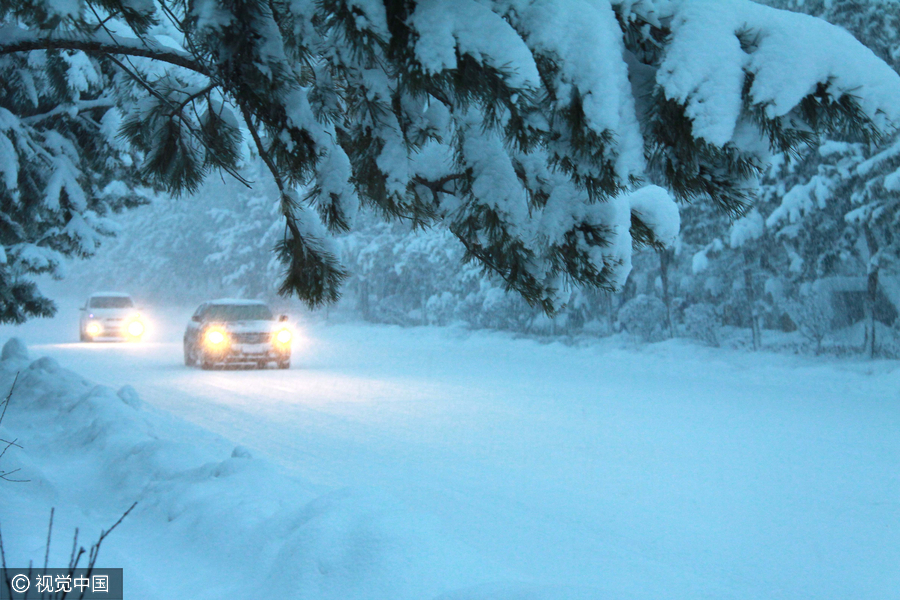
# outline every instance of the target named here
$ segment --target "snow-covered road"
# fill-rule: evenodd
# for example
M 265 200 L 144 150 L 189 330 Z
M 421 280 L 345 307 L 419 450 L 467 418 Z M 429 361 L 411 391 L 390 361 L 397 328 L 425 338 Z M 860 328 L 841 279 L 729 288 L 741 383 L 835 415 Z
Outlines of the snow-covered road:
M 773 355 L 713 351 L 677 341 L 634 349 L 599 344 L 577 347 L 453 329 L 308 324 L 295 344 L 293 369 L 203 371 L 182 366 L 180 335 L 187 311 L 171 311 L 156 318 L 174 325 L 158 328 L 144 344 L 76 344 L 58 319 L 17 329 L 35 356 L 48 355 L 89 379 L 116 388 L 130 383 L 146 402 L 210 430 L 310 480 L 328 487 L 379 488 L 402 504 L 433 517 L 443 531 L 481 560 L 479 580 L 517 581 L 533 586 L 588 588 L 608 593 L 610 598 L 900 599 L 900 372 L 893 363 L 839 363 Z

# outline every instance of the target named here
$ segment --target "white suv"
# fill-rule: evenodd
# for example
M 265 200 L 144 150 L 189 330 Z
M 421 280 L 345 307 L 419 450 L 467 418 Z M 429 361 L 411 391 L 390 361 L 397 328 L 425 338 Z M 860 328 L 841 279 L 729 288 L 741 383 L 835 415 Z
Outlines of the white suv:
M 134 341 L 138 341 L 144 333 L 145 327 L 130 295 L 118 292 L 98 292 L 90 296 L 81 310 L 80 327 L 80 341 L 89 342 L 99 339 L 114 339 Z

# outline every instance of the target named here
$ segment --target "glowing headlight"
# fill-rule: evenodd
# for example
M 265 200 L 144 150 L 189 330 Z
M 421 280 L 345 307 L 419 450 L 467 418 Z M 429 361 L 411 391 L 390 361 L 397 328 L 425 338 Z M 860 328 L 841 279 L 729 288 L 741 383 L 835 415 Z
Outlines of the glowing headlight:
M 213 346 L 217 346 L 223 344 L 226 340 L 226 336 L 224 332 L 220 330 L 210 330 L 205 334 L 204 339 L 206 343 Z
M 97 322 L 89 322 L 86 327 L 86 332 L 89 336 L 94 337 L 99 336 L 102 332 L 102 326 Z
M 286 329 L 282 329 L 277 332 L 275 339 L 278 343 L 286 345 L 291 342 L 292 338 L 292 334 L 290 330 Z
M 145 329 L 143 323 L 138 320 L 134 320 L 129 323 L 127 327 L 128 334 L 134 337 L 139 337 L 143 334 Z

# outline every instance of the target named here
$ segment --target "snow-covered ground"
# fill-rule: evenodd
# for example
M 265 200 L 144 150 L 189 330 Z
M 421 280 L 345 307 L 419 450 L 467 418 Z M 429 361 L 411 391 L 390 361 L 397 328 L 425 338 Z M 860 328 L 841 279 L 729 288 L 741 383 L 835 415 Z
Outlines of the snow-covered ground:
M 0 517 L 8 563 L 42 562 L 49 508 L 58 509 L 51 552 L 59 567 L 67 560 L 74 526 L 86 544 L 137 499 L 136 511 L 103 543 L 102 566 L 124 566 L 127 598 L 261 598 L 507 600 L 579 598 L 900 599 L 900 370 L 895 362 L 852 362 L 706 349 L 679 340 L 637 348 L 613 342 L 572 346 L 455 329 L 392 327 L 314 322 L 302 324 L 291 370 L 202 371 L 183 367 L 179 340 L 191 308 L 148 311 L 154 327 L 143 344 L 77 344 L 75 304 L 69 303 L 54 320 L 0 328 L 0 341 L 16 334 L 28 344 L 29 359 L 13 357 L 0 363 L 0 393 L 22 372 L 0 438 L 17 437 L 24 448 L 9 451 L 0 468 L 20 467 L 31 483 L 0 483 Z

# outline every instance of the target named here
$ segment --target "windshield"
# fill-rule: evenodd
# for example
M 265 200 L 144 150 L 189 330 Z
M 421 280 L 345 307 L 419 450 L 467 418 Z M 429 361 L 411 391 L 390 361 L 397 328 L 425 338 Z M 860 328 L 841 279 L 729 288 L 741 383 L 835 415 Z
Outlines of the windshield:
M 259 304 L 250 304 L 248 305 L 212 305 L 207 308 L 203 315 L 204 320 L 211 321 L 222 321 L 220 322 L 251 320 L 274 320 L 274 316 L 267 306 Z
M 133 302 L 130 297 L 116 296 L 112 296 L 108 297 L 92 297 L 90 300 L 90 308 L 108 309 L 131 308 L 133 307 Z

